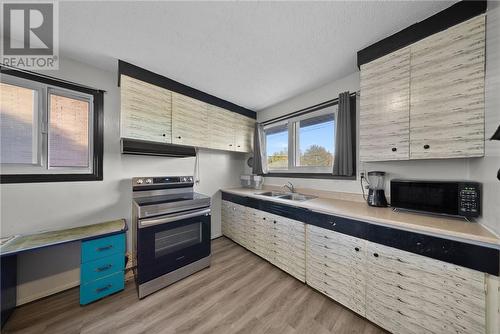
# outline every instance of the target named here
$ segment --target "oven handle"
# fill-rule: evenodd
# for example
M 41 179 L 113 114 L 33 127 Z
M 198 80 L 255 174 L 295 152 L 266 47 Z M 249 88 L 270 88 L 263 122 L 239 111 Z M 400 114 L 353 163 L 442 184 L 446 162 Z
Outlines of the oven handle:
M 167 223 L 203 215 L 209 215 L 212 209 L 208 208 L 203 210 L 196 210 L 182 213 L 174 214 L 169 215 L 162 218 L 149 219 L 141 220 L 139 222 L 139 228 L 149 227 L 150 226 Z

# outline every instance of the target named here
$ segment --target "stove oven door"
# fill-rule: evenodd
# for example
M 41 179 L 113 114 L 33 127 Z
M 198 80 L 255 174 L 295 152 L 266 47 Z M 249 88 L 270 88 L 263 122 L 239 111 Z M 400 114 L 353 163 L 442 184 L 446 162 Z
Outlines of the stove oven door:
M 172 214 L 140 220 L 137 225 L 138 232 L 137 245 L 137 275 L 138 283 L 141 284 L 175 270 L 210 255 L 210 225 L 211 219 L 209 207 L 204 209 Z

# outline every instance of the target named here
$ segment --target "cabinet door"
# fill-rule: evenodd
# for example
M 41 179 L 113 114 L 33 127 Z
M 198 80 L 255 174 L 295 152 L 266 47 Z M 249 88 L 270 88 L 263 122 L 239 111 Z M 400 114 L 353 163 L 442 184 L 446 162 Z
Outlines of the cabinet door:
M 222 231 L 223 235 L 229 237 L 227 238 L 233 239 L 234 237 L 233 216 L 234 216 L 232 212 L 231 202 L 223 200 L 221 206 L 221 223 Z
M 361 66 L 360 115 L 360 161 L 409 160 L 409 117 L 410 49 L 407 47 Z
M 365 265 L 366 257 L 365 255 L 366 241 L 339 233 L 311 225 L 307 225 L 307 241 L 306 278 L 307 284 L 361 315 L 365 315 Z
M 235 138 L 234 113 L 224 109 L 212 105 L 208 105 L 209 134 L 209 138 L 208 147 L 210 148 L 222 150 L 235 150 Z
M 176 144 L 200 147 L 208 147 L 208 117 L 207 104 L 201 101 L 173 92 L 172 95 L 172 142 Z
M 484 155 L 484 87 L 485 65 L 485 16 L 482 15 L 424 39 L 411 46 L 410 149 L 410 159 L 476 157 Z
M 238 152 L 252 152 L 253 148 L 253 139 L 255 123 L 255 120 L 245 116 L 233 112 L 234 121 L 235 135 L 235 145 L 234 150 Z
M 366 317 L 373 322 L 394 333 L 485 333 L 485 274 L 480 272 L 373 243 L 367 241 L 367 263 L 366 310 Z
M 171 123 L 172 119 L 171 106 L 171 92 L 165 89 L 121 74 L 120 80 L 121 108 L 121 137 L 160 142 L 171 143 Z

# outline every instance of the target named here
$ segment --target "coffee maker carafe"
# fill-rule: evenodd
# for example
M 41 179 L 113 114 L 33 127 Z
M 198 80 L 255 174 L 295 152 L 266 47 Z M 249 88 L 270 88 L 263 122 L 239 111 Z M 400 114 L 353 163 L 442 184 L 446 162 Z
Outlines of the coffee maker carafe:
M 388 205 L 385 195 L 384 187 L 385 183 L 384 180 L 385 172 L 379 171 L 371 171 L 367 173 L 368 177 L 368 196 L 367 201 L 368 205 L 376 207 L 387 207 Z

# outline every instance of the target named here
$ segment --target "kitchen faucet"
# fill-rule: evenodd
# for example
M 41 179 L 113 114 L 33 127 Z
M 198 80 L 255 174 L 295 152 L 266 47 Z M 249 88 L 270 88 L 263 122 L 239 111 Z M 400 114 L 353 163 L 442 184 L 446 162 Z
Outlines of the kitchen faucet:
M 283 188 L 287 188 L 290 192 L 295 193 L 295 189 L 294 185 L 290 182 L 289 182 L 283 186 Z

